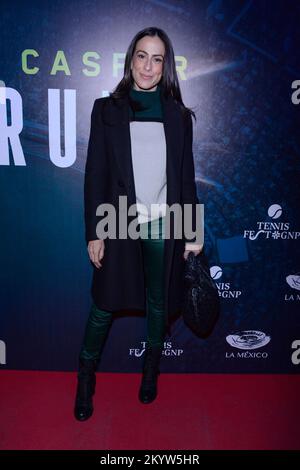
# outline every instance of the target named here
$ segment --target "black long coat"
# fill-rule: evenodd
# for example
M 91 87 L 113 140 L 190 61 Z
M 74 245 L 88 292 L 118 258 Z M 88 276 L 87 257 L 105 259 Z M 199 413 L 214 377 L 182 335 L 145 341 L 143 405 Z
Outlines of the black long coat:
M 131 153 L 129 104 L 128 95 L 116 102 L 110 97 L 104 97 L 95 100 L 91 116 L 91 124 L 85 172 L 84 195 L 86 242 L 97 239 L 96 226 L 100 219 L 96 214 L 96 207 L 102 203 L 111 203 L 117 208 L 119 195 L 127 195 L 127 207 L 136 203 L 135 189 Z M 127 239 L 105 239 L 105 249 L 100 268 L 93 267 L 93 277 L 91 291 L 93 300 L 98 308 L 114 312 L 126 310 L 146 313 L 146 296 L 142 252 L 140 239 L 134 240 L 128 237 Z M 199 201 L 197 197 L 192 147 L 193 135 L 192 119 L 190 114 L 183 114 L 179 106 L 171 96 L 165 97 L 162 86 L 161 96 L 167 155 L 167 204 L 170 206 L 175 203 L 183 204 L 188 203 L 193 204 L 193 214 Z M 181 307 L 183 270 L 185 261 L 183 257 L 185 246 L 185 239 L 175 239 L 171 228 L 171 238 L 165 240 L 164 265 L 164 289 L 167 326 L 169 318 L 179 312 Z M 134 217 L 128 217 L 129 224 Z M 195 223 L 193 218 L 193 229 Z

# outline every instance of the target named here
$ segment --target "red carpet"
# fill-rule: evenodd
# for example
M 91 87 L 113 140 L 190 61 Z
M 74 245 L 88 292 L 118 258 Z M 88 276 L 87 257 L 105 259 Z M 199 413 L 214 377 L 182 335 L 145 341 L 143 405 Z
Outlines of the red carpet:
M 300 449 L 300 408 L 299 404 L 300 375 L 253 375 L 161 374 L 159 378 L 159 396 L 151 405 L 139 404 L 137 397 L 141 374 L 122 374 L 98 373 L 94 414 L 91 419 L 83 423 L 77 422 L 72 413 L 76 382 L 76 373 L 25 371 L 2 371 L 0 373 L 0 404 L 1 410 L 0 449 L 101 449 L 105 450 L 160 449 L 169 450 L 200 449 L 279 449 Z

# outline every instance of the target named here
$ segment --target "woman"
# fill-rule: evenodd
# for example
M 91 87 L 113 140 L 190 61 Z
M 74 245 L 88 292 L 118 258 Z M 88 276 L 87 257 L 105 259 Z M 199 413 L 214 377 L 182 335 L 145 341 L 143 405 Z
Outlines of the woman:
M 126 310 L 147 312 L 147 337 L 139 399 L 143 403 L 151 403 L 157 396 L 157 382 L 166 329 L 169 324 L 170 316 L 180 311 L 184 262 L 189 252 L 200 253 L 202 245 L 184 237 L 176 238 L 171 224 L 170 233 L 166 238 L 166 206 L 190 204 L 192 208 L 192 227 L 196 229 L 196 206 L 199 202 L 197 197 L 192 149 L 192 111 L 183 105 L 175 66 L 174 52 L 170 41 L 165 32 L 158 28 L 150 27 L 139 32 L 133 39 L 126 54 L 124 76 L 110 96 L 95 100 L 91 118 L 91 127 L 86 165 L 84 190 L 86 241 L 90 260 L 93 264 L 92 305 L 79 358 L 78 381 L 74 413 L 77 420 L 84 421 L 93 414 L 92 396 L 95 390 L 95 371 L 115 312 Z M 127 229 L 134 220 L 139 233 L 137 238 L 99 235 L 99 228 L 104 220 L 104 213 L 96 212 L 100 204 L 111 203 L 119 215 L 125 211 L 118 206 L 121 196 L 126 198 L 128 207 L 135 206 L 136 212 L 127 216 Z M 151 212 L 153 206 L 161 209 Z M 117 234 L 121 222 L 117 222 Z

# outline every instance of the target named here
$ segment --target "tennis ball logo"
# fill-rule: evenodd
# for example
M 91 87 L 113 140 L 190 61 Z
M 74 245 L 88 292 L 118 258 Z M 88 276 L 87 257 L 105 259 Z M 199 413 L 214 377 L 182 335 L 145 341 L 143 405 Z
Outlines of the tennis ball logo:
M 277 204 L 272 204 L 268 209 L 268 216 L 273 219 L 275 219 L 279 218 L 282 214 L 282 208 L 281 206 Z
M 212 266 L 210 269 L 210 273 L 211 277 L 215 280 L 215 279 L 219 279 L 222 275 L 222 269 L 218 266 Z

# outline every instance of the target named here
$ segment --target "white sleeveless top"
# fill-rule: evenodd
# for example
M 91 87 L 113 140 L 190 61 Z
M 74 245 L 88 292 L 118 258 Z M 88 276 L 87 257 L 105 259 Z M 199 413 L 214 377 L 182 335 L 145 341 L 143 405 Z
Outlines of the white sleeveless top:
M 162 216 L 165 216 L 166 212 L 165 203 L 166 205 L 167 180 L 166 175 L 166 143 L 163 122 L 147 121 L 131 121 L 130 126 L 132 161 L 135 185 L 136 199 L 138 218 L 138 223 L 144 223 Z

